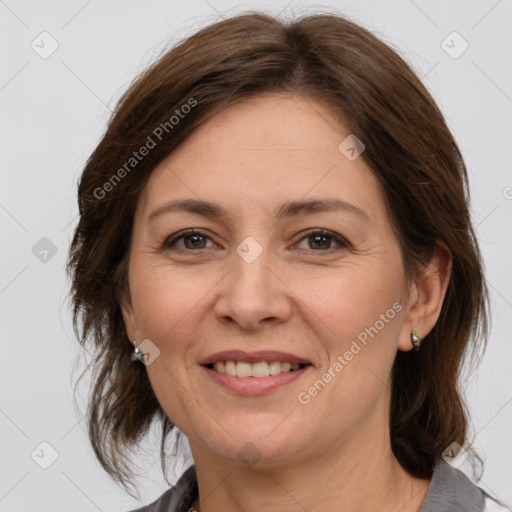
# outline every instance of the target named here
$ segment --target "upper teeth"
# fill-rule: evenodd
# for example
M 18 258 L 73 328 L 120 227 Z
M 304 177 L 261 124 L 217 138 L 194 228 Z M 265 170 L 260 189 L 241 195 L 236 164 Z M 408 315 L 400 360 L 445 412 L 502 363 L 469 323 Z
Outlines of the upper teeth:
M 276 361 L 268 362 L 264 361 L 253 364 L 245 362 L 225 361 L 220 361 L 215 363 L 214 364 L 214 369 L 220 373 L 224 373 L 230 376 L 245 377 L 266 377 L 277 374 L 299 369 L 301 365 L 297 364 L 283 363 Z

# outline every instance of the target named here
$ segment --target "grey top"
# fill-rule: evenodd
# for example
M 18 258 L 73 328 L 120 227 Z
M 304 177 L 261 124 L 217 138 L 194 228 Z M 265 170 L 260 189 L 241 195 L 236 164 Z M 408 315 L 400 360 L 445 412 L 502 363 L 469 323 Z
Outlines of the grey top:
M 442 458 L 438 458 L 434 470 L 429 489 L 418 512 L 477 512 L 509 510 L 491 498 L 484 490 L 472 483 L 464 473 L 445 462 Z M 159 498 L 154 503 L 130 512 L 190 512 L 194 511 L 191 507 L 198 494 L 195 466 L 191 465 L 183 474 L 174 487 L 170 488 Z

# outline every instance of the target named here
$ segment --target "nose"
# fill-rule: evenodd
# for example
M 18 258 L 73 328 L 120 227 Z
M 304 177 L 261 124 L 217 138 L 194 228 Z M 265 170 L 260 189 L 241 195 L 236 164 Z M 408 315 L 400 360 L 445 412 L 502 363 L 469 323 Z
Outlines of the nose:
M 264 251 L 256 260 L 249 263 L 235 253 L 233 259 L 233 267 L 219 283 L 219 294 L 215 306 L 215 313 L 220 322 L 236 324 L 244 330 L 258 330 L 268 325 L 286 322 L 292 314 L 292 293 L 290 289 L 279 275 L 278 265 L 274 259 L 268 257 L 268 251 Z

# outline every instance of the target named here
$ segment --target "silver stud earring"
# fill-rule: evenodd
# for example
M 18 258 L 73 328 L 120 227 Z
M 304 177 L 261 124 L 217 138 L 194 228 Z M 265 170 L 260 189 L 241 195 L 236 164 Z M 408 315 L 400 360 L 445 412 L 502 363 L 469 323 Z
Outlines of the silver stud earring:
M 134 361 L 141 361 L 142 353 L 136 346 L 131 356 L 131 360 Z M 136 345 L 136 340 L 135 341 L 134 339 L 133 344 Z
M 414 330 L 411 333 L 411 341 L 414 347 L 414 350 L 417 351 L 419 350 L 422 340 L 423 339 L 419 337 Z

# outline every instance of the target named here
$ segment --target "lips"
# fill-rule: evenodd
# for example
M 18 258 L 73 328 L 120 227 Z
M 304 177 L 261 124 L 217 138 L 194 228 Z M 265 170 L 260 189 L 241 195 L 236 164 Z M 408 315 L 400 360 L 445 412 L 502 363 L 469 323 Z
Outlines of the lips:
M 250 352 L 238 350 L 230 350 L 216 353 L 201 360 L 200 365 L 204 368 L 205 374 L 221 387 L 239 395 L 250 396 L 266 395 L 298 379 L 309 372 L 314 365 L 308 360 L 293 354 L 269 350 Z
M 216 353 L 205 358 L 198 363 L 204 366 L 209 365 L 219 362 L 225 362 L 232 361 L 236 363 L 240 362 L 245 363 L 254 364 L 264 362 L 270 363 L 274 361 L 282 363 L 288 363 L 291 365 L 311 365 L 311 361 L 293 354 L 269 350 L 262 351 L 248 352 L 240 350 L 230 350 Z

